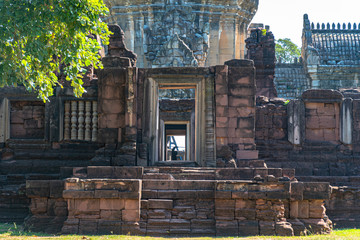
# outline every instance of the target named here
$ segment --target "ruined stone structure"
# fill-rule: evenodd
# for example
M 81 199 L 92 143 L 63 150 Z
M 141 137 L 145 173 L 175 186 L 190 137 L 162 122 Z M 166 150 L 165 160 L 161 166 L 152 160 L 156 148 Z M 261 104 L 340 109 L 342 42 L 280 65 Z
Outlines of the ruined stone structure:
M 276 59 L 275 58 L 275 40 L 273 35 L 270 31 L 261 28 L 251 29 L 249 38 L 246 39 L 247 58 L 253 60 L 256 70 L 256 96 L 277 97 L 277 92 L 274 84 L 275 66 Z
M 267 167 L 263 159 L 259 159 L 255 136 L 260 125 L 256 119 L 257 109 L 255 98 L 255 70 L 253 60 L 230 60 L 221 65 L 211 67 L 155 68 L 137 68 L 135 64 L 138 58 L 125 47 L 123 33 L 119 26 L 113 25 L 108 54 L 102 59 L 104 68 L 86 82 L 87 93 L 80 99 L 74 98 L 70 87 L 59 88 L 50 102 L 43 104 L 20 88 L 1 88 L 0 129 L 1 154 L 0 163 L 0 214 L 2 221 L 15 221 L 22 222 L 27 215 L 29 205 L 31 213 L 26 219 L 26 225 L 34 230 L 53 232 L 88 234 L 112 233 L 171 236 L 189 236 L 289 235 L 305 233 L 310 225 L 313 232 L 324 233 L 331 231 L 331 223 L 325 215 L 324 201 L 331 198 L 331 187 L 328 182 L 300 182 L 296 180 L 294 170 L 290 168 Z M 170 137 L 184 135 L 185 148 L 182 152 L 169 148 Z M 316 130 L 324 135 L 328 127 L 332 132 L 332 141 L 337 141 L 339 132 L 337 124 L 329 126 L 317 126 Z M 342 115 L 336 111 L 342 99 L 340 93 L 335 93 L 329 104 L 334 107 L 333 115 L 340 119 Z M 297 147 L 298 128 L 294 128 L 288 145 Z M 260 156 L 266 158 L 264 148 L 268 142 L 259 143 Z M 30 134 L 36 139 L 22 139 Z M 299 107 L 293 114 L 302 114 Z M 266 124 L 265 128 L 271 129 L 274 125 Z M 275 123 L 287 118 L 285 114 L 279 120 Z M 284 129 L 286 125 L 275 125 Z M 303 126 L 297 122 L 293 126 Z M 323 112 L 319 111 L 318 119 Z
M 152 68 L 159 67 L 189 67 L 194 66 L 205 67 L 223 64 L 226 60 L 244 58 L 245 42 L 247 35 L 247 28 L 258 8 L 258 0 L 247 0 L 243 1 L 227 0 L 220 1 L 210 0 L 204 1 L 192 0 L 104 0 L 110 10 L 110 15 L 105 21 L 111 24 L 119 24 L 127 36 L 126 45 L 138 55 L 138 67 Z
M 360 48 L 359 44 L 360 36 L 360 25 L 348 23 L 339 24 L 331 23 L 314 24 L 310 22 L 307 14 L 305 14 L 303 23 L 302 50 L 301 59 L 293 64 L 278 64 L 276 67 L 276 74 L 275 83 L 277 87 L 279 97 L 292 98 L 300 97 L 303 91 L 309 89 L 334 89 L 355 88 L 359 87 L 360 59 Z M 300 62 L 302 67 L 298 66 Z

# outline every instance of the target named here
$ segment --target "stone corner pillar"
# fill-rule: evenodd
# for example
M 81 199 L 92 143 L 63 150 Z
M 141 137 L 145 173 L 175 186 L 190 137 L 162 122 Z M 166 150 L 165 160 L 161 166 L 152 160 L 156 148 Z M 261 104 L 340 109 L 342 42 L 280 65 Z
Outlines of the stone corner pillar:
M 0 99 L 0 143 L 4 143 L 6 140 L 10 138 L 10 103 L 8 99 L 6 98 L 2 98 L 4 99 Z
M 295 145 L 300 145 L 304 142 L 305 134 L 305 106 L 303 101 L 301 100 L 293 100 L 288 103 L 287 107 L 288 117 L 288 141 Z
M 352 126 L 353 122 L 353 118 L 352 114 L 353 110 L 353 100 L 350 98 L 346 98 L 342 101 L 341 106 L 340 126 L 340 139 L 342 143 L 347 144 L 352 144 L 352 132 L 353 128 Z

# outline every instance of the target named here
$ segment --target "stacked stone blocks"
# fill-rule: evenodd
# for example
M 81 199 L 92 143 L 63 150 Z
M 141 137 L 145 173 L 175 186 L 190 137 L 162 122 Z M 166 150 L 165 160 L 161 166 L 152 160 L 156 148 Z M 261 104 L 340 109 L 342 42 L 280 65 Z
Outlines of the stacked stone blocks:
M 325 211 L 323 206 L 324 200 L 330 197 L 331 189 L 328 183 L 305 183 L 293 181 L 288 177 L 270 175 L 261 169 L 253 169 L 253 177 L 243 175 L 240 168 L 235 175 L 227 175 L 224 169 L 206 169 L 165 167 L 161 168 L 125 167 L 88 167 L 74 170 L 74 177 L 68 178 L 63 181 L 28 181 L 28 195 L 32 200 L 31 210 L 32 216 L 27 222 L 27 226 L 31 227 L 45 228 L 49 231 L 60 231 L 64 233 L 89 234 L 126 234 L 160 236 L 230 236 L 263 235 L 295 235 L 303 234 L 309 225 L 318 232 L 324 233 L 330 230 L 328 223 L 323 220 Z M 212 171 L 213 180 L 192 180 L 194 171 L 208 179 Z M 233 176 L 241 176 L 239 179 L 249 178 L 249 180 L 233 180 Z M 273 169 L 272 173 L 287 174 Z M 32 227 L 32 223 L 42 223 L 36 225 Z

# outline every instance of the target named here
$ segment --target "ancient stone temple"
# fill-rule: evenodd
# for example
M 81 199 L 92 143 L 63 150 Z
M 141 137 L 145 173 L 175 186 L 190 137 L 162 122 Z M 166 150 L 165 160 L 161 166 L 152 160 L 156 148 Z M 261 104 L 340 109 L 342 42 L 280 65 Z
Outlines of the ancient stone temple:
M 110 15 L 105 21 L 111 24 L 118 24 L 124 31 L 127 37 L 125 44 L 139 56 L 137 66 L 149 68 L 160 67 L 170 67 L 213 66 L 223 64 L 226 60 L 244 58 L 245 47 L 244 42 L 247 36 L 247 28 L 258 8 L 258 0 L 246 0 L 242 1 L 230 0 L 217 1 L 213 0 L 201 1 L 195 0 L 104 0 L 110 10 Z
M 126 234 L 160 236 L 234 236 L 259 235 L 304 235 L 311 226 L 311 232 L 324 233 L 331 231 L 331 223 L 325 214 L 324 201 L 330 199 L 332 189 L 328 182 L 298 182 L 293 168 L 268 167 L 264 160 L 259 158 L 255 137 L 262 126 L 256 119 L 257 109 L 255 98 L 256 87 L 254 62 L 250 60 L 230 60 L 221 65 L 209 67 L 136 68 L 137 56 L 125 47 L 123 30 L 117 25 L 110 25 L 112 33 L 107 55 L 102 59 L 104 68 L 85 83 L 87 93 L 80 99 L 74 98 L 70 87 L 59 88 L 49 102 L 44 104 L 20 88 L 2 88 L 0 110 L 1 138 L 0 181 L 1 220 L 23 222 L 32 230 L 56 233 L 89 234 Z M 334 108 L 334 116 L 342 116 L 338 111 L 340 95 L 334 93 L 334 101 L 325 106 Z M 297 144 L 298 130 L 292 130 L 289 144 Z M 174 143 L 176 137 L 183 137 L 182 149 Z M 336 141 L 337 127 L 336 123 L 332 128 Z M 275 125 L 286 118 L 285 112 Z M 302 114 L 301 108 L 290 114 Z M 266 124 L 270 130 L 274 125 Z M 308 105 L 314 109 L 320 106 Z M 322 125 L 319 130 L 325 131 Z
M 360 131 L 360 92 L 353 90 L 309 90 L 301 93 L 301 98 L 289 101 L 277 98 L 274 86 L 274 38 L 271 32 L 254 29 L 247 41 L 248 59 L 232 59 L 244 56 L 246 26 L 257 8 L 257 1 L 173 1 L 109 1 L 111 16 L 107 21 L 122 25 L 110 25 L 111 34 L 106 56 L 101 57 L 104 67 L 85 80 L 86 94 L 81 98 L 74 98 L 70 85 L 55 89 L 56 94 L 45 104 L 22 88 L 0 88 L 0 222 L 21 222 L 34 231 L 80 234 L 126 234 L 173 237 L 192 236 L 302 235 L 310 231 L 314 233 L 328 233 L 332 227 L 331 218 L 339 227 L 354 227 L 360 224 L 358 202 L 359 183 Z
M 292 98 L 301 96 L 302 92 L 308 89 L 334 89 L 355 88 L 359 87 L 360 61 L 360 47 L 359 43 L 360 39 L 360 25 L 357 23 L 325 23 L 317 24 L 311 23 L 307 14 L 305 14 L 303 21 L 302 50 L 301 59 L 296 61 L 292 64 L 279 63 L 276 67 L 276 74 L 275 83 L 280 97 Z

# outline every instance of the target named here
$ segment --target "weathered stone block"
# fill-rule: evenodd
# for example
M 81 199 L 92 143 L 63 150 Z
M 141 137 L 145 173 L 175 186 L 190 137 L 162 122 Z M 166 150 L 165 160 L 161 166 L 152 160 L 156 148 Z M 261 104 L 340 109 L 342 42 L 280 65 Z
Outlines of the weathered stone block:
M 275 235 L 275 222 L 271 221 L 259 221 L 260 236 L 261 235 L 266 235 L 271 236 Z
M 240 220 L 238 221 L 239 231 L 239 236 L 252 236 L 259 235 L 259 222 L 257 221 L 252 220 L 242 221 L 244 220 Z
M 112 220 L 121 221 L 122 217 L 122 211 L 119 209 L 115 210 L 101 210 L 100 213 L 100 218 L 103 219 L 108 220 Z
M 30 181 L 26 181 L 26 193 L 28 197 L 49 197 L 50 193 L 50 183 L 49 181 L 41 180 L 32 180 Z
M 294 232 L 292 227 L 291 224 L 291 223 L 283 221 L 281 222 L 276 222 L 275 227 L 275 231 L 277 236 L 294 236 Z
M 120 210 L 125 208 L 125 200 L 123 199 L 107 199 L 104 198 L 100 199 L 100 205 L 99 205 L 101 210 Z
M 173 207 L 173 200 L 157 199 L 149 199 L 148 201 L 148 205 L 149 209 L 172 209 Z
M 122 220 L 125 221 L 140 221 L 140 210 L 128 210 L 124 209 L 126 210 L 122 210 Z
M 298 213 L 298 217 L 304 219 L 310 218 L 309 217 L 309 201 L 305 200 L 301 201 L 298 201 L 298 208 L 299 206 Z
M 64 190 L 63 193 L 63 198 L 83 199 L 87 199 L 94 198 L 94 191 L 90 191 L 76 190 Z
M 97 234 L 104 234 L 108 235 L 113 234 L 118 234 L 118 235 L 122 234 L 121 222 L 109 219 L 107 220 L 99 220 L 98 223 L 98 229 Z
M 220 220 L 216 221 L 216 235 L 219 236 L 238 236 L 238 221 L 234 220 L 235 221 L 218 221 Z

